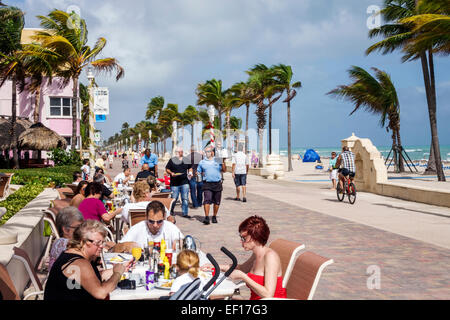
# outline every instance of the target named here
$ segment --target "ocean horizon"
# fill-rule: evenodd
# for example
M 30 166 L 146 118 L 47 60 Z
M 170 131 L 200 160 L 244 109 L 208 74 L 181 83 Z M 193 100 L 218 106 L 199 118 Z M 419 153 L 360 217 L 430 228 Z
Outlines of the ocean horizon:
M 428 160 L 430 150 L 430 146 L 422 145 L 409 145 L 403 147 L 408 155 L 411 159 L 416 161 L 424 159 Z M 334 147 L 292 147 L 292 154 L 295 155 L 301 154 L 303 156 L 307 149 L 313 149 L 318 153 L 320 157 L 330 157 L 333 151 L 340 153 L 341 147 L 338 146 Z M 450 145 L 440 145 L 441 159 L 444 161 L 450 161 Z M 387 157 L 391 149 L 391 146 L 376 146 L 376 147 L 383 157 Z M 287 148 L 280 148 L 279 152 L 281 156 L 287 156 L 288 153 Z

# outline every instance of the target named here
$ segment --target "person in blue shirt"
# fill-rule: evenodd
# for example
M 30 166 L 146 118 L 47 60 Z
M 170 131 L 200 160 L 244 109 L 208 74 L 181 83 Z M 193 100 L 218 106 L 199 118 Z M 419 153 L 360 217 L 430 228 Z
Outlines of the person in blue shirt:
M 149 171 L 156 177 L 158 177 L 158 158 L 156 154 L 152 154 L 150 148 L 147 148 L 143 157 L 141 158 L 140 163 L 141 167 L 144 164 L 148 164 L 149 166 Z
M 214 157 L 215 151 L 210 145 L 205 149 L 206 159 L 201 160 L 198 165 L 197 170 L 203 177 L 203 184 L 202 188 L 204 201 L 203 203 L 204 207 L 205 218 L 203 222 L 206 226 L 210 223 L 209 218 L 209 213 L 211 204 L 214 204 L 213 211 L 212 223 L 217 223 L 217 216 L 221 200 L 222 188 L 222 172 L 226 172 L 226 166 L 223 162 L 222 158 L 222 163 Z

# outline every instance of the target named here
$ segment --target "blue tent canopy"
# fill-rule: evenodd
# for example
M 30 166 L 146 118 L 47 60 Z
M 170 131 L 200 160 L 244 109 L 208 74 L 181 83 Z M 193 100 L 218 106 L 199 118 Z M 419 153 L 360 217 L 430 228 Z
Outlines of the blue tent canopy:
M 320 161 L 320 156 L 312 149 L 308 149 L 305 153 L 303 157 L 303 162 L 314 162 L 318 160 Z

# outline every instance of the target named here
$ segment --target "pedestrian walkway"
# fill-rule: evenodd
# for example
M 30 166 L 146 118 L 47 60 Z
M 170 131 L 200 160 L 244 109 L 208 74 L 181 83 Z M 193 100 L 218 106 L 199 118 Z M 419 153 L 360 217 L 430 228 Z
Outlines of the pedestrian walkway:
M 241 263 L 250 256 L 242 249 L 238 233 L 238 224 L 250 215 L 257 214 L 263 216 L 267 221 L 271 229 L 271 236 L 269 242 L 277 238 L 285 238 L 305 244 L 306 249 L 332 259 L 336 262 L 328 267 L 323 274 L 314 299 L 450 299 L 450 276 L 447 269 L 450 264 L 450 242 L 446 242 L 450 232 L 450 209 L 419 204 L 365 193 L 358 193 L 357 203 L 353 206 L 347 203 L 337 202 L 335 193 L 320 183 L 301 184 L 293 182 L 264 180 L 255 176 L 249 176 L 248 185 L 247 204 L 232 200 L 235 196 L 235 188 L 230 174 L 226 172 L 222 201 L 217 224 L 202 225 L 203 209 L 190 209 L 189 213 L 194 219 L 188 220 L 177 216 L 177 224 L 185 235 L 189 234 L 195 236 L 201 243 L 201 249 L 212 254 L 221 263 L 228 263 L 227 259 L 220 251 L 220 246 L 225 246 L 235 254 Z M 380 289 L 371 288 L 370 284 L 376 284 L 373 280 L 379 271 Z M 181 207 L 177 205 L 175 212 L 181 215 Z M 445 238 L 440 243 L 437 238 Z

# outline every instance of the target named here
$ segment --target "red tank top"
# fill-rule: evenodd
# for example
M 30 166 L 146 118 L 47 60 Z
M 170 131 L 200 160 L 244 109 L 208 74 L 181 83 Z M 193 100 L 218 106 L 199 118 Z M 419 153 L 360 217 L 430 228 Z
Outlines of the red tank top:
M 287 298 L 287 296 L 286 289 L 282 287 L 282 285 L 283 277 L 279 276 L 281 277 L 277 277 L 277 282 L 275 291 L 274 296 L 274 298 Z M 259 284 L 263 286 L 264 286 L 264 276 L 257 275 L 250 273 L 246 274 L 253 280 Z M 254 291 L 250 289 L 251 293 L 250 300 L 259 300 L 262 298 L 261 297 L 257 295 Z

